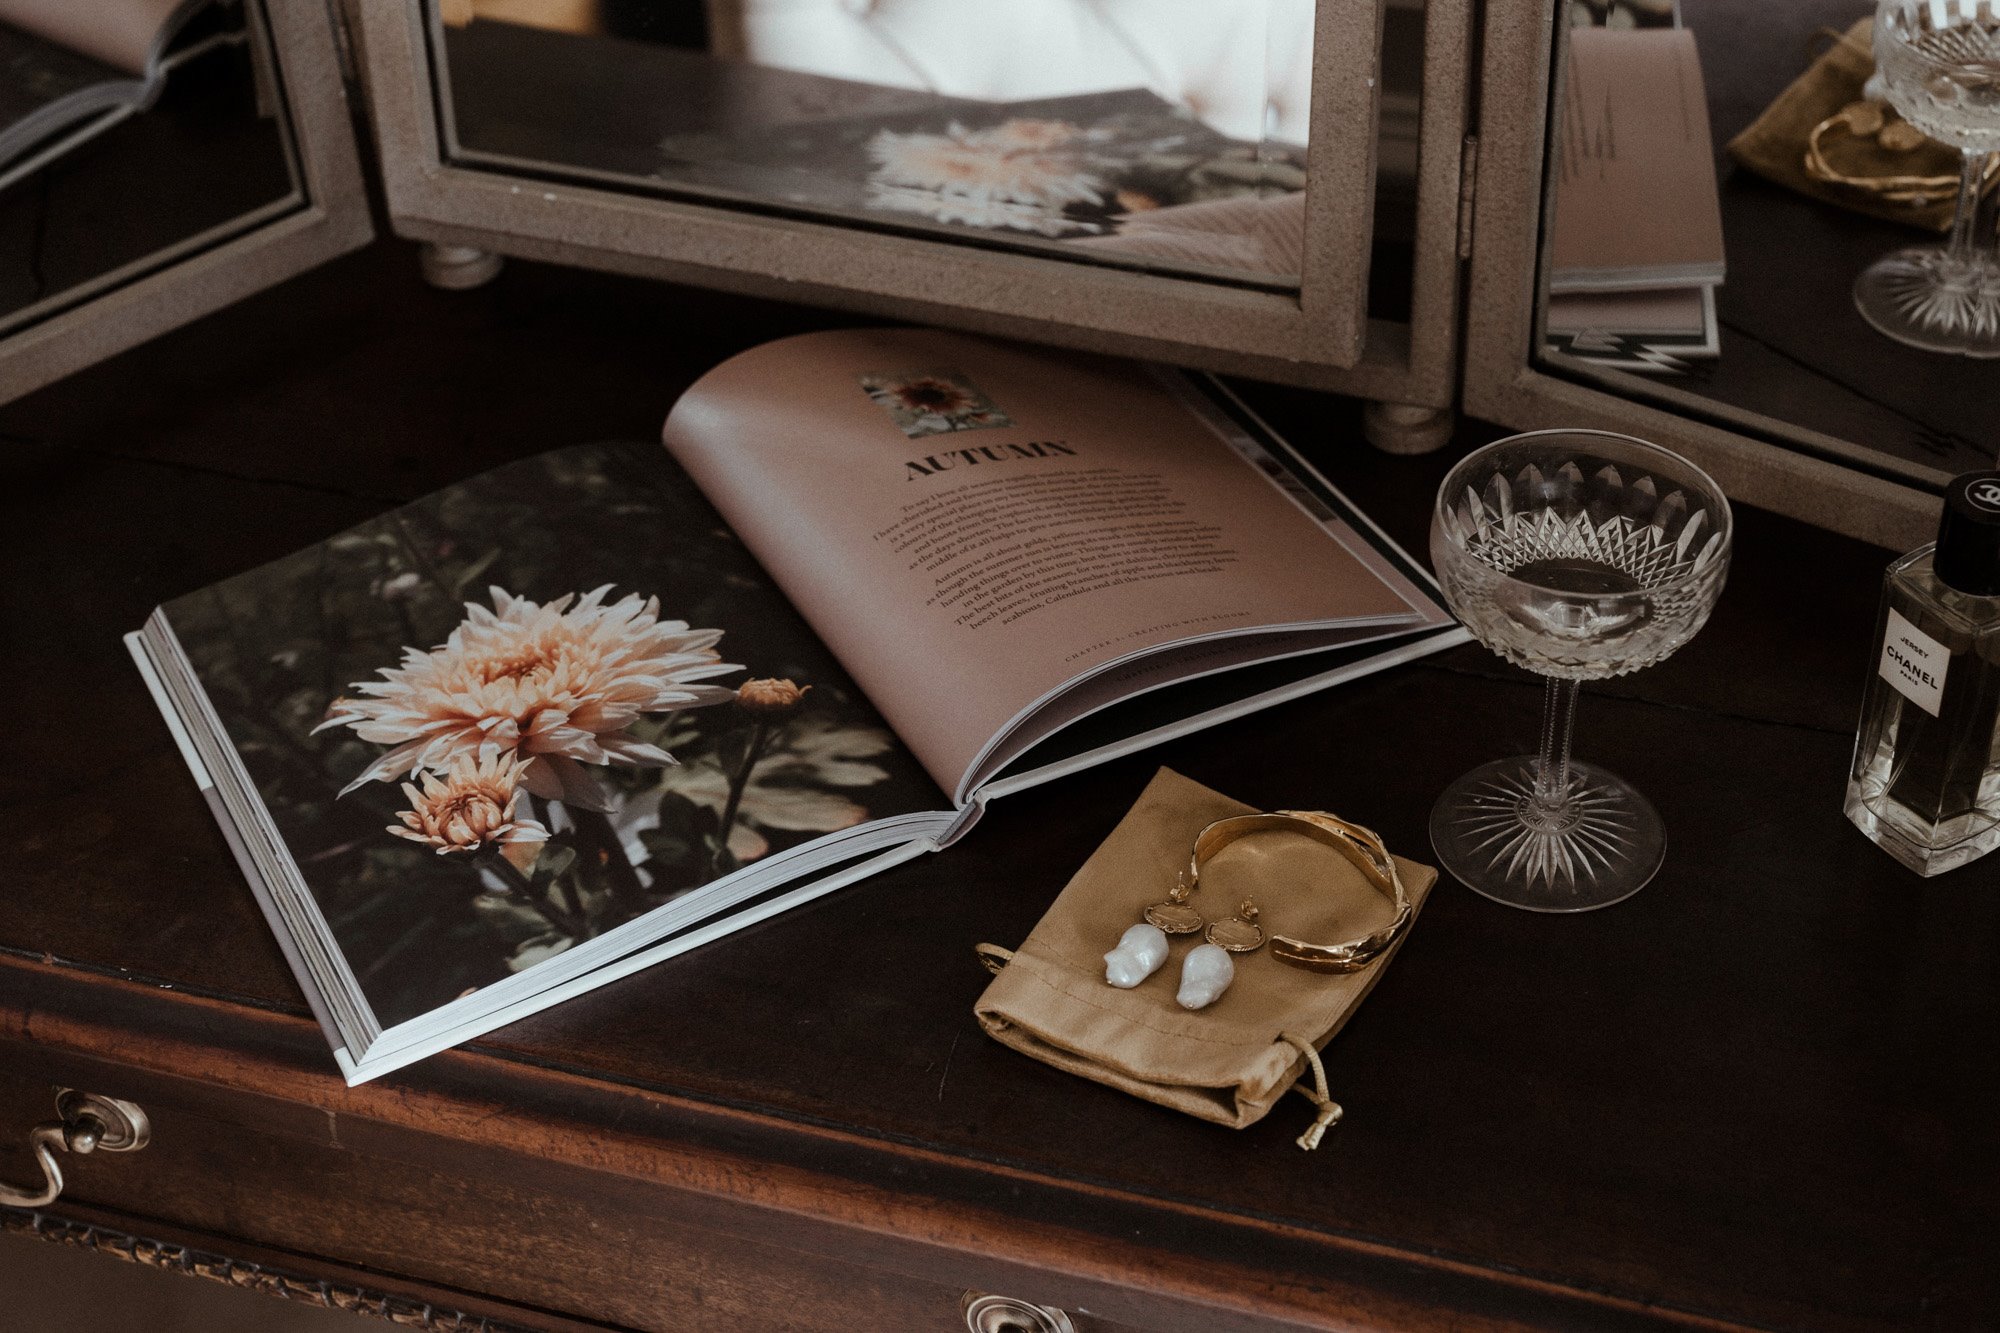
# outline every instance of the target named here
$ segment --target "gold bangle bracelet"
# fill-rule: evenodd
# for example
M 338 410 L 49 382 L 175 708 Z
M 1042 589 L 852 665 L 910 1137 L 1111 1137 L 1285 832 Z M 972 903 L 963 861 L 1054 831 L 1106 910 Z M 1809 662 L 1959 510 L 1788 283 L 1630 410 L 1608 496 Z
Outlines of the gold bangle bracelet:
M 1230 817 L 1210 823 L 1196 836 L 1186 879 L 1191 889 L 1198 884 L 1201 868 L 1216 852 L 1243 837 L 1260 832 L 1289 832 L 1305 836 L 1337 851 L 1359 869 L 1372 887 L 1392 901 L 1395 917 L 1387 926 L 1370 934 L 1338 944 L 1320 945 L 1274 934 L 1269 945 L 1273 955 L 1292 966 L 1321 973 L 1352 973 L 1366 967 L 1396 942 L 1411 920 L 1411 907 L 1397 868 L 1378 834 L 1324 811 L 1280 811 Z
M 1858 100 L 1816 124 L 1809 133 L 1803 160 L 1804 171 L 1815 180 L 1880 196 L 1888 201 L 1922 207 L 1953 200 L 1961 186 L 1959 174 L 1927 176 L 1902 174 L 1866 177 L 1849 175 L 1834 167 L 1826 155 L 1826 138 L 1837 131 L 1858 138 L 1873 138 L 1890 151 L 1911 151 L 1927 142 L 1924 134 L 1906 121 L 1889 120 L 1883 104 Z M 1979 184 L 1983 192 L 2000 172 L 2000 163 L 1989 162 Z M 1903 138 L 1892 142 L 1890 136 L 1900 132 Z

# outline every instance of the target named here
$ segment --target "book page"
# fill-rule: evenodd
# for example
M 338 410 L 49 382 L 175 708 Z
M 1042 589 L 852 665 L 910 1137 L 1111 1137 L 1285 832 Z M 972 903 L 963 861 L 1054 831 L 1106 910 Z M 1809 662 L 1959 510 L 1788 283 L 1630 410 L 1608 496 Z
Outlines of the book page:
M 149 631 L 168 688 L 287 927 L 358 1059 L 421 1037 L 425 1023 L 466 1021 L 583 973 L 752 894 L 947 827 L 946 798 L 693 485 L 652 442 L 576 446 L 512 463 L 376 517 L 316 545 L 168 603 Z
M 1702 76 L 1693 33 L 1685 29 L 1576 29 L 1569 31 L 1568 80 L 1560 105 L 1555 147 L 1558 176 L 1554 195 L 1552 290 L 1609 290 L 1722 282 L 1726 270 L 1717 181 Z
M 941 786 L 965 799 L 968 773 L 983 750 L 1019 716 L 1071 683 L 1168 645 L 1283 629 L 1416 623 L 1413 607 L 1145 367 L 929 330 L 885 329 L 809 334 L 763 345 L 722 364 L 685 393 L 666 422 L 665 442 Z
M 20 29 L 131 74 L 144 74 L 160 37 L 172 21 L 188 5 L 186 0 L 0 0 L 0 22 Z

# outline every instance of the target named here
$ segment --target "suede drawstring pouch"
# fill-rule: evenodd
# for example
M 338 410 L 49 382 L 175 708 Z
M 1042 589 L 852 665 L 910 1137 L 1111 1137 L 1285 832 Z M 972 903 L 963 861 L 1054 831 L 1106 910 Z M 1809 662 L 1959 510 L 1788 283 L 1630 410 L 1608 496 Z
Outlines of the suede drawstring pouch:
M 1077 872 L 1017 952 L 982 944 L 977 952 L 997 974 L 975 1005 L 976 1018 L 989 1036 L 1033 1058 L 1164 1106 L 1238 1129 L 1256 1123 L 1295 1084 L 1320 1110 L 1298 1145 L 1311 1150 L 1342 1112 L 1330 1095 L 1320 1053 L 1377 981 L 1409 931 L 1359 971 L 1335 975 L 1302 970 L 1273 957 L 1268 941 L 1275 934 L 1323 944 L 1349 940 L 1389 925 L 1395 908 L 1356 866 L 1329 846 L 1295 834 L 1264 831 L 1228 844 L 1204 864 L 1190 905 L 1210 921 L 1234 916 L 1246 897 L 1255 898 L 1267 944 L 1233 956 L 1235 980 L 1210 1007 L 1190 1012 L 1175 1001 L 1181 963 L 1202 935 L 1172 936 L 1166 964 L 1132 990 L 1107 984 L 1103 956 L 1152 904 L 1163 902 L 1188 862 L 1196 835 L 1214 821 L 1254 810 L 1163 768 L 1124 818 Z M 1396 864 L 1414 915 L 1437 878 L 1434 869 L 1396 857 Z
M 1864 90 L 1875 69 L 1872 53 L 1872 19 L 1860 19 L 1842 35 L 1826 30 L 1835 41 L 1753 123 L 1727 144 L 1733 160 L 1767 179 L 1819 200 L 1881 219 L 1946 233 L 1954 216 L 1961 157 L 1956 150 L 1927 138 L 1906 124 L 1886 103 L 1866 101 Z

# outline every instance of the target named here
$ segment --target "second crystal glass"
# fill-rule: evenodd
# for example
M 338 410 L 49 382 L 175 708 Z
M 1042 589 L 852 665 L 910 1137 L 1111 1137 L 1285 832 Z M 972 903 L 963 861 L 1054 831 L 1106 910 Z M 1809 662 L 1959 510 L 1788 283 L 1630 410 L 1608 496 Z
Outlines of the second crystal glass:
M 1726 579 L 1733 522 L 1727 500 L 1706 473 L 1675 453 L 1630 437 L 1597 431 L 1553 430 L 1508 437 L 1469 454 L 1444 479 L 1434 512 L 1430 551 L 1446 599 L 1471 632 L 1492 651 L 1548 680 L 1541 753 L 1489 763 L 1463 776 L 1447 790 L 1430 817 L 1433 844 L 1444 867 L 1476 891 L 1509 905 L 1547 912 L 1571 912 L 1609 905 L 1644 887 L 1664 859 L 1664 829 L 1650 802 L 1616 775 L 1569 758 L 1578 684 L 1649 667 L 1678 649 L 1705 623 Z
M 2000 147 L 2000 13 L 1993 0 L 1879 0 L 1874 26 L 1873 51 L 1888 99 L 1908 122 L 1934 139 L 1963 150 L 1962 178 L 1952 234 L 1945 248 L 1905 248 L 1882 258 L 1860 275 L 1853 290 L 1857 308 L 1872 325 L 1891 338 L 1923 349 L 1980 357 L 2000 356 L 2000 269 L 1978 244 L 1976 229 L 1989 160 Z

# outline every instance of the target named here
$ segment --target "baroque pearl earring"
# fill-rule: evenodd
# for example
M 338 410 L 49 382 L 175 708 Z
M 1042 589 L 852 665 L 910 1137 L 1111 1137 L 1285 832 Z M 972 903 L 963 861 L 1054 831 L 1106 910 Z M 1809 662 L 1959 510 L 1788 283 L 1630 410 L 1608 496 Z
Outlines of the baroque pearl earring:
M 1252 952 L 1263 944 L 1265 932 L 1255 923 L 1259 912 L 1253 900 L 1245 898 L 1237 916 L 1209 924 L 1204 932 L 1207 942 L 1191 950 L 1184 961 L 1176 999 L 1185 1008 L 1197 1011 L 1215 1002 L 1233 982 L 1235 971 L 1231 953 Z
M 1168 952 L 1168 935 L 1193 934 L 1203 929 L 1205 922 L 1199 911 L 1188 905 L 1187 900 L 1192 891 L 1186 875 L 1182 873 L 1165 901 L 1148 906 L 1143 912 L 1144 920 L 1126 930 L 1113 950 L 1105 954 L 1107 983 L 1118 988 L 1134 988 L 1164 965 Z
M 1211 1004 L 1227 990 L 1234 978 L 1234 964 L 1228 952 L 1216 945 L 1204 943 L 1191 950 L 1184 960 L 1176 996 L 1177 1002 L 1186 1009 L 1199 1010 Z
M 1159 927 L 1143 921 L 1127 929 L 1121 937 L 1117 947 L 1104 955 L 1106 966 L 1106 982 L 1115 987 L 1129 989 L 1138 985 L 1162 966 L 1168 955 L 1168 938 Z

